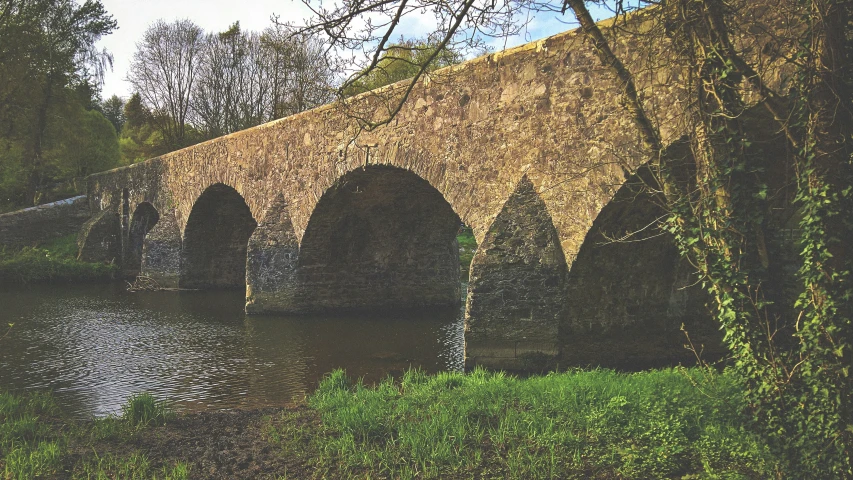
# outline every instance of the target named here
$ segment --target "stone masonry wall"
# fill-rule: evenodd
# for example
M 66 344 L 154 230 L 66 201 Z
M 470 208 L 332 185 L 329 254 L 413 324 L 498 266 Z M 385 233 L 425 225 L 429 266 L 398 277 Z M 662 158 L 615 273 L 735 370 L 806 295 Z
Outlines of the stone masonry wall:
M 437 191 L 461 221 L 471 226 L 481 247 L 475 256 L 467 312 L 469 345 L 503 344 L 491 358 L 528 358 L 559 353 L 569 362 L 601 363 L 610 353 L 574 347 L 610 335 L 613 322 L 650 326 L 671 336 L 677 315 L 657 325 L 653 320 L 665 305 L 693 305 L 670 289 L 685 277 L 678 264 L 664 258 L 659 266 L 666 271 L 646 289 L 630 281 L 601 277 L 605 271 L 623 275 L 619 267 L 595 271 L 598 260 L 616 267 L 606 254 L 583 254 L 587 244 L 600 241 L 594 222 L 628 177 L 644 164 L 634 127 L 619 102 L 619 87 L 578 31 L 572 31 L 434 72 L 417 85 L 393 122 L 372 132 L 361 131 L 350 112 L 382 114 L 383 96 L 399 94 L 405 85 L 398 84 L 356 97 L 345 105 L 329 105 L 190 147 L 143 163 L 90 177 L 88 192 L 93 211 L 133 212 L 142 201 L 153 204 L 162 219 L 147 236 L 143 254 L 143 273 L 148 265 L 165 280 L 188 268 L 176 253 L 187 248 L 187 223 L 201 193 L 216 183 L 233 188 L 245 201 L 252 219 L 260 224 L 248 242 L 247 310 L 260 311 L 277 302 L 300 302 L 301 292 L 284 284 L 307 285 L 304 253 L 313 247 L 306 239 L 315 215 L 323 216 L 320 201 L 337 187 L 342 178 L 367 166 L 388 165 L 414 174 Z M 680 137 L 686 129 L 682 113 L 686 97 L 682 73 L 667 63 L 668 42 L 623 36 L 614 44 L 618 55 L 637 76 L 640 91 L 667 144 Z M 623 268 L 640 271 L 655 262 L 652 250 L 668 255 L 662 246 L 648 247 L 648 261 L 630 261 L 633 255 L 623 252 L 613 256 L 627 261 Z M 758 38 L 738 41 L 747 51 L 759 55 L 772 51 Z M 503 212 L 522 211 L 535 204 L 537 212 L 528 224 Z M 615 316 L 602 315 L 589 299 L 599 298 Z M 756 7 L 753 23 L 759 26 L 770 9 Z M 647 11 L 630 17 L 638 26 L 649 20 Z M 575 271 L 575 257 L 592 259 Z M 532 340 L 519 351 L 520 335 Z M 675 308 L 683 318 L 693 313 Z M 165 259 L 154 258 L 162 250 Z
M 0 215 L 0 245 L 15 246 L 31 246 L 60 237 L 77 233 L 83 225 L 91 216 L 87 197 L 84 195 Z
M 253 241 L 249 264 L 257 273 L 249 272 L 250 308 L 268 311 L 308 313 L 322 311 L 365 310 L 457 305 L 460 299 L 459 260 L 456 236 L 460 223 L 458 217 L 435 189 L 421 179 L 404 170 L 385 166 L 368 166 L 345 175 L 319 202 L 297 254 L 291 257 L 287 217 L 277 230 L 264 221 L 267 232 Z M 284 238 L 263 249 L 259 244 L 261 238 Z M 262 272 L 282 272 L 278 277 L 267 275 Z M 266 263 L 277 264 L 278 268 L 267 268 Z M 291 268 L 289 259 L 296 260 Z

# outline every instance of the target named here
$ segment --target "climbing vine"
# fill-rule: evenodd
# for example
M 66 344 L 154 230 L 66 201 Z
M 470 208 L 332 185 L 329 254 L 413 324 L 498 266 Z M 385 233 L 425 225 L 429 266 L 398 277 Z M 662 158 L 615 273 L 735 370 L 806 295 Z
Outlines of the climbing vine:
M 798 54 L 799 66 L 796 89 L 800 94 L 795 98 L 794 121 L 803 139 L 796 159 L 799 172 L 797 202 L 802 214 L 800 222 L 802 264 L 799 273 L 803 288 L 796 305 L 799 310 L 796 335 L 799 347 L 794 375 L 796 382 L 793 401 L 799 406 L 797 414 L 791 417 L 790 431 L 797 433 L 791 447 L 805 453 L 801 462 L 810 472 L 825 472 L 848 478 L 853 477 L 853 383 L 850 368 L 853 361 L 853 284 L 853 261 L 850 244 L 853 239 L 853 129 L 853 79 L 851 75 L 853 40 L 850 24 L 853 1 L 801 0 L 802 19 L 806 29 Z
M 693 260 L 711 297 L 736 369 L 746 378 L 759 426 L 791 462 L 788 472 L 824 478 L 850 478 L 853 441 L 850 369 L 851 353 L 851 257 L 848 244 L 853 237 L 853 181 L 850 144 L 851 122 L 849 19 L 850 3 L 827 0 L 799 1 L 806 30 L 797 55 L 797 85 L 790 98 L 795 107 L 790 122 L 784 125 L 794 150 L 793 160 L 798 172 L 796 205 L 800 212 L 801 279 L 803 290 L 790 309 L 778 281 L 771 277 L 769 267 L 774 253 L 766 240 L 777 226 L 770 221 L 767 201 L 769 169 L 785 168 L 759 161 L 741 120 L 745 109 L 740 88 L 746 78 L 742 60 L 734 56 L 725 25 L 725 3 L 720 0 L 681 0 L 668 6 L 674 43 L 688 59 L 696 92 L 695 127 L 691 136 L 696 182 L 670 201 L 671 213 L 667 225 L 683 255 Z
M 686 113 L 693 127 L 689 135 L 692 157 L 687 176 L 669 152 L 645 138 L 658 139 L 660 134 L 647 135 L 648 117 L 635 122 L 658 172 L 658 188 L 670 213 L 662 227 L 672 234 L 683 257 L 691 261 L 700 275 L 732 356 L 732 366 L 747 380 L 749 399 L 755 413 L 756 425 L 788 460 L 787 473 L 803 478 L 852 478 L 853 410 L 851 406 L 851 305 L 853 301 L 850 242 L 853 237 L 853 168 L 851 164 L 851 41 L 849 0 L 796 0 L 805 30 L 792 62 L 798 79 L 788 98 L 773 92 L 737 51 L 729 38 L 731 3 L 724 0 L 675 0 L 661 4 L 666 34 L 688 72 L 691 103 Z M 772 215 L 771 191 L 779 187 L 773 178 L 792 164 L 797 172 L 795 205 L 800 214 L 800 294 L 785 292 L 784 283 L 778 276 L 782 246 L 770 240 L 780 232 L 780 221 Z M 755 126 L 745 123 L 745 87 L 756 93 L 787 138 L 792 156 L 775 159 L 752 144 Z M 594 23 L 584 23 L 585 7 L 581 1 L 567 0 L 605 65 L 609 65 L 622 84 L 633 88 L 631 73 L 613 67 L 612 53 Z M 630 116 L 646 116 L 640 98 L 626 94 L 624 98 Z

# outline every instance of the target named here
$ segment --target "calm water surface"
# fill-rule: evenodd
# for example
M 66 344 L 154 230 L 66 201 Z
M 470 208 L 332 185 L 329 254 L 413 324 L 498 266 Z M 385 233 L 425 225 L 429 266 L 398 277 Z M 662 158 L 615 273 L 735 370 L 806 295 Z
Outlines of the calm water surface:
M 281 405 L 310 393 L 325 373 L 340 367 L 371 382 L 416 366 L 430 372 L 463 369 L 463 322 L 458 308 L 392 314 L 333 316 L 250 316 L 243 314 L 243 292 L 125 292 L 123 285 L 83 285 L 75 286 L 36 286 L 0 290 L 0 326 L 15 323 L 11 333 L 0 344 L 0 389 L 18 391 L 31 389 L 52 390 L 65 411 L 84 417 L 117 412 L 130 394 L 146 391 L 175 402 L 180 411 Z

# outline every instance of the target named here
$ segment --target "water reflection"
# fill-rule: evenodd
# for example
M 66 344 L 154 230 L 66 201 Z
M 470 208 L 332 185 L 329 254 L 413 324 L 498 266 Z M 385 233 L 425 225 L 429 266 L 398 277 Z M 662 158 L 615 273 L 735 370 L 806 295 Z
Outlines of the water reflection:
M 0 388 L 9 390 L 52 389 L 65 409 L 80 416 L 99 415 L 117 411 L 130 394 L 146 390 L 175 401 L 181 410 L 190 410 L 279 405 L 308 394 L 325 373 L 339 366 L 369 382 L 400 373 L 411 365 L 430 371 L 463 369 L 463 328 L 458 309 L 421 311 L 402 314 L 298 317 L 245 316 L 240 292 L 126 293 L 120 285 L 38 287 L 0 292 L 0 321 L 16 323 L 12 333 L 0 345 Z

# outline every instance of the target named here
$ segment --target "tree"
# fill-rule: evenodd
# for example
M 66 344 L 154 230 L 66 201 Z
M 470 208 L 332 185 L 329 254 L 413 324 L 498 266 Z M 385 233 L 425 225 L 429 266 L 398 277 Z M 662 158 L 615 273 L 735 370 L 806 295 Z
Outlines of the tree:
M 377 70 L 403 17 L 417 10 L 436 13 L 438 52 L 455 42 L 517 31 L 525 14 L 571 11 L 621 91 L 621 103 L 634 125 L 657 182 L 651 187 L 670 213 L 658 227 L 671 233 L 684 257 L 695 265 L 712 300 L 710 306 L 720 323 L 736 369 L 744 378 L 759 421 L 757 427 L 787 456 L 793 476 L 853 478 L 853 410 L 851 364 L 853 360 L 853 261 L 848 240 L 853 237 L 853 150 L 851 136 L 853 129 L 853 30 L 853 3 L 849 0 L 794 0 L 779 7 L 798 20 L 781 43 L 791 46 L 785 53 L 797 75 L 790 91 L 776 92 L 732 40 L 733 33 L 747 34 L 738 11 L 745 4 L 734 0 L 678 0 L 639 3 L 658 7 L 652 16 L 656 27 L 635 34 L 672 45 L 673 61 L 683 68 L 693 89 L 685 111 L 692 162 L 686 180 L 649 115 L 632 73 L 610 47 L 613 36 L 633 34 L 624 24 L 605 35 L 588 12 L 584 0 L 564 0 L 559 4 L 513 1 L 483 3 L 466 0 L 399 0 L 337 4 L 331 11 L 320 6 L 305 31 L 322 31 L 330 35 L 332 46 L 370 50 L 365 68 L 343 82 L 343 93 Z M 770 239 L 780 226 L 770 197 L 775 173 L 787 161 L 798 171 L 797 202 L 787 207 L 801 211 L 801 293 L 796 301 L 783 292 Z M 768 158 L 756 153 L 751 141 L 759 125 L 749 123 L 747 95 L 756 98 L 786 136 L 792 155 L 788 158 Z M 375 128 L 390 121 L 438 55 L 434 53 L 419 61 L 414 75 L 401 94 L 392 99 L 382 119 L 357 118 L 364 128 Z M 623 12 L 623 1 L 615 1 L 616 12 Z
M 141 97 L 139 93 L 135 91 L 123 106 L 123 117 L 127 125 L 131 127 L 140 127 L 151 122 L 151 113 L 142 103 Z
M 114 95 L 99 105 L 101 113 L 112 123 L 115 129 L 116 133 L 120 133 L 125 122 L 124 107 L 124 101 L 116 95 Z
M 271 67 L 269 71 L 271 120 L 295 114 L 327 103 L 334 99 L 332 86 L 335 82 L 336 63 L 327 54 L 326 46 L 317 36 L 294 33 L 278 24 L 263 31 L 260 38 L 265 62 Z
M 172 149 L 166 143 L 160 131 L 154 124 L 154 115 L 142 103 L 141 96 L 134 92 L 124 105 L 123 112 L 124 123 L 119 136 L 119 142 L 121 163 L 126 165 L 142 161 L 168 152 Z
M 172 148 L 180 148 L 188 145 L 187 132 L 187 124 L 190 113 L 191 98 L 201 57 L 203 34 L 201 28 L 189 20 L 178 20 L 170 24 L 160 20 L 149 27 L 137 47 L 130 68 L 127 79 L 140 95 L 143 102 L 153 110 L 154 121 L 168 145 Z
M 7 200 L 17 204 L 31 204 L 37 201 L 37 192 L 49 182 L 56 181 L 49 174 L 44 150 L 51 147 L 46 136 L 52 122 L 57 120 L 57 103 L 64 102 L 69 90 L 73 91 L 77 101 L 85 108 L 91 104 L 111 58 L 107 53 L 94 48 L 96 41 L 113 30 L 117 24 L 98 1 L 88 0 L 80 4 L 72 0 L 21 0 L 0 3 L 0 116 L 4 124 L 0 135 L 5 141 L 5 150 L 1 159 Z
M 437 45 L 426 40 L 419 40 L 409 39 L 390 45 L 374 68 L 360 72 L 356 76 L 342 93 L 346 97 L 370 91 L 396 82 L 415 77 L 427 59 L 437 53 L 433 60 L 428 65 L 426 72 L 435 70 L 461 62 L 464 58 L 461 52 L 457 51 L 450 47 L 437 51 Z
M 137 48 L 128 78 L 140 94 L 141 103 L 151 111 L 150 118 L 164 140 L 167 151 L 182 147 L 205 138 L 214 138 L 321 105 L 331 99 L 330 88 L 334 75 L 321 44 L 313 37 L 305 35 L 290 36 L 281 25 L 270 28 L 261 33 L 243 31 L 237 21 L 224 32 L 205 34 L 188 20 L 169 24 L 159 21 L 150 27 Z
M 322 47 L 315 39 L 305 36 L 289 36 L 281 28 L 269 28 L 261 34 L 241 31 L 238 21 L 225 32 L 206 35 L 197 84 L 193 94 L 194 124 L 209 138 L 233 132 L 315 107 L 329 101 L 332 75 Z
M 46 164 L 46 177 L 56 183 L 69 179 L 84 177 L 90 174 L 117 167 L 119 158 L 119 148 L 117 135 L 111 123 L 96 109 L 86 109 L 71 92 L 66 91 L 56 101 L 56 106 L 52 111 L 55 119 L 49 123 L 45 135 L 44 159 Z

